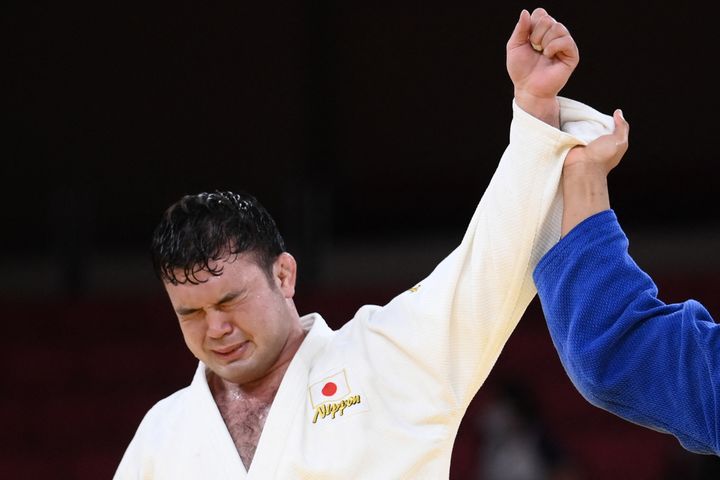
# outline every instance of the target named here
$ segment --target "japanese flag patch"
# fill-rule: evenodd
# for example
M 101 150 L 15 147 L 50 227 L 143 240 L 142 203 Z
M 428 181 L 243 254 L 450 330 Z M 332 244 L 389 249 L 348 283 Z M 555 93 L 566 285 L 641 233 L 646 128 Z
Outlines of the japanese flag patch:
M 347 370 L 343 369 L 309 385 L 310 402 L 314 410 L 313 423 L 317 423 L 319 420 L 327 418 L 334 419 L 340 416 L 344 416 L 346 409 L 362 404 L 363 400 L 360 393 L 352 390 L 348 380 Z

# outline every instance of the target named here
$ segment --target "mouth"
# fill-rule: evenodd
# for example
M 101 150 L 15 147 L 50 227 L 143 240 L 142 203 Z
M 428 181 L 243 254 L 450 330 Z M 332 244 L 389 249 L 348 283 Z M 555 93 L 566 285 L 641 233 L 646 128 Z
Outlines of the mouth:
M 226 361 L 230 361 L 235 360 L 241 357 L 247 349 L 249 343 L 250 342 L 246 341 L 241 343 L 211 350 L 216 356 L 222 360 Z

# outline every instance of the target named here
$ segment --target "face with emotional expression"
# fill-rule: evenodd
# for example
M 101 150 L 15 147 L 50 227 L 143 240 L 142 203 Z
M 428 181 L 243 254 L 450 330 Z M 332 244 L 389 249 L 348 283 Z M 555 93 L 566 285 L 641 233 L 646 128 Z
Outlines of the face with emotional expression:
M 217 276 L 203 270 L 194 275 L 202 283 L 164 284 L 179 321 L 180 327 L 189 350 L 213 372 L 226 381 L 240 385 L 246 385 L 261 380 L 279 366 L 289 362 L 296 350 L 303 333 L 293 301 L 297 267 L 294 259 L 289 253 L 283 253 L 278 256 L 269 272 L 258 264 L 254 254 L 245 252 L 217 261 L 212 267 L 222 267 L 222 273 Z

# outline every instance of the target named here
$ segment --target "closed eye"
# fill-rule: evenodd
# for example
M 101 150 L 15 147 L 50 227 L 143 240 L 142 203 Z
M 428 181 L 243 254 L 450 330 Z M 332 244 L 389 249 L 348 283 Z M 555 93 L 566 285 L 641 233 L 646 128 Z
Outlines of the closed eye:
M 183 317 L 187 317 L 192 315 L 197 312 L 201 309 L 185 308 L 181 307 L 177 309 L 176 310 L 176 314 L 179 316 Z
M 233 291 L 228 293 L 221 298 L 216 304 L 217 307 L 224 307 L 231 306 L 236 300 L 240 299 L 246 293 L 245 290 L 241 290 L 237 291 Z
M 221 309 L 226 309 L 241 301 L 247 290 L 232 291 L 226 294 L 214 304 L 214 308 Z M 201 308 L 178 307 L 174 310 L 179 317 L 185 318 L 189 317 L 202 310 Z

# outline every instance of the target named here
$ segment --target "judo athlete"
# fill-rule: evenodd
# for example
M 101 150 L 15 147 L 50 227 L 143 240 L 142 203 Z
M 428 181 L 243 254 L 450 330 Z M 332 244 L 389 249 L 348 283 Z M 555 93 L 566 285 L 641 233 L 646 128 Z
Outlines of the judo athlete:
M 508 338 L 536 293 L 531 274 L 538 260 L 560 239 L 561 199 L 558 189 L 564 158 L 570 149 L 613 131 L 612 118 L 574 101 L 557 96 L 579 61 L 577 46 L 566 28 L 540 8 L 531 13 L 523 11 L 507 44 L 507 69 L 515 87 L 509 144 L 460 244 L 424 279 L 383 306 L 364 305 L 340 330 L 332 331 L 318 312 L 300 316 L 293 303 L 297 273 L 296 261 L 285 249 L 272 217 L 252 196 L 222 192 L 185 196 L 165 212 L 154 234 L 153 255 L 188 348 L 200 360 L 191 385 L 156 403 L 142 420 L 117 469 L 114 479 L 436 479 L 447 478 L 454 440 L 466 408 L 490 372 Z
M 586 147 L 574 148 L 567 157 L 563 173 L 564 211 L 562 229 L 564 237 L 541 261 L 533 274 L 551 336 L 565 369 L 577 389 L 591 403 L 632 422 L 675 436 L 688 451 L 706 454 L 720 455 L 720 328 L 701 304 L 693 300 L 668 305 L 658 298 L 658 290 L 653 281 L 628 254 L 628 241 L 609 202 L 607 175 L 619 162 L 627 147 L 628 125 L 619 112 L 615 112 L 616 129 L 614 134 L 600 137 Z

